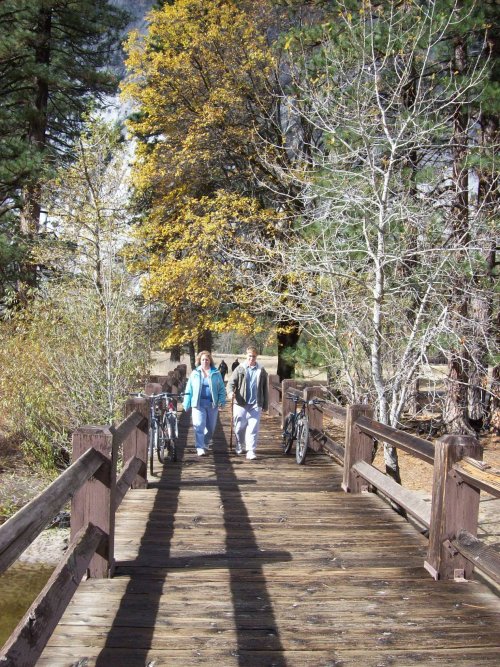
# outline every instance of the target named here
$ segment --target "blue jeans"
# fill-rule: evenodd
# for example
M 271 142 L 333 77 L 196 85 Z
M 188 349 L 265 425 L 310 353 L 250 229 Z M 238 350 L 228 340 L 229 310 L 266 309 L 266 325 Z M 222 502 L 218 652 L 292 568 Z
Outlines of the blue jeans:
M 195 447 L 205 449 L 208 445 L 213 435 L 217 421 L 218 415 L 218 408 L 213 406 L 214 405 L 210 402 L 201 401 L 200 405 L 196 408 L 192 407 L 192 421 L 195 434 Z

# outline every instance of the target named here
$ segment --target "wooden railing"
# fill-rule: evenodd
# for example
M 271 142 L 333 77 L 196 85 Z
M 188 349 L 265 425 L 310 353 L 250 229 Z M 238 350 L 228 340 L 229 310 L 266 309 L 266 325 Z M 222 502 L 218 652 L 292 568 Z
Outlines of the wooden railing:
M 480 490 L 500 498 L 500 472 L 482 462 L 482 448 L 475 439 L 467 436 L 445 436 L 434 444 L 375 421 L 371 407 L 366 405 L 341 406 L 325 399 L 325 387 L 289 379 L 280 384 L 278 376 L 271 375 L 269 379 L 270 413 L 285 418 L 292 406 L 288 394 L 301 395 L 306 401 L 318 395 L 326 402 L 307 406 L 312 448 L 324 450 L 343 466 L 342 488 L 347 492 L 355 493 L 375 490 L 401 507 L 429 532 L 429 549 L 424 565 L 434 578 L 469 578 L 475 566 L 496 583 L 500 583 L 500 555 L 476 538 Z M 147 453 L 148 405 L 146 399 L 131 398 L 126 402 L 125 418 L 117 427 L 85 426 L 73 434 L 73 463 L 59 478 L 0 528 L 0 573 L 11 565 L 65 504 L 71 499 L 71 541 L 67 552 L 48 582 L 6 643 L 0 655 L 0 667 L 19 667 L 34 665 L 83 576 L 99 578 L 112 575 L 114 567 L 114 529 L 115 513 L 128 488 L 147 487 L 146 466 Z M 433 465 L 433 489 L 431 507 L 413 492 L 404 488 L 371 464 L 374 441 L 386 442 Z M 167 376 L 155 376 L 145 389 L 145 393 L 152 394 L 167 389 L 175 392 L 181 389 L 186 376 L 186 366 L 179 367 Z M 340 423 L 346 428 L 344 443 L 335 442 L 324 428 L 325 415 Z M 117 479 L 117 464 L 121 446 L 123 467 Z
M 117 426 L 85 426 L 74 431 L 72 442 L 72 464 L 46 489 L 0 527 L 0 573 L 6 570 L 42 531 L 71 498 L 71 537 L 68 550 L 43 589 L 5 644 L 0 655 L 0 667 L 30 667 L 35 664 L 84 575 L 90 578 L 112 577 L 114 566 L 114 528 L 116 511 L 129 487 L 140 488 L 147 486 L 146 469 L 149 408 L 146 399 L 131 398 L 126 403 L 124 420 Z M 164 390 L 176 392 L 183 386 L 186 374 L 186 365 L 181 365 L 166 376 L 155 377 L 156 382 L 146 384 L 145 393 L 152 394 Z M 116 470 L 121 447 L 123 465 L 119 478 Z
M 424 566 L 435 579 L 457 579 L 470 578 L 475 567 L 494 582 L 500 585 L 500 555 L 492 548 L 477 539 L 480 490 L 500 498 L 500 471 L 482 462 L 482 447 L 473 436 L 445 435 L 434 443 L 380 423 L 373 419 L 373 409 L 367 405 L 354 405 L 343 407 L 325 399 L 325 388 L 314 383 L 286 379 L 280 385 L 278 376 L 271 375 L 269 379 L 270 413 L 281 416 L 282 422 L 293 406 L 289 395 L 301 396 L 307 401 L 314 397 L 321 396 L 325 402 L 307 406 L 311 448 L 325 451 L 343 466 L 343 489 L 347 492 L 357 493 L 375 490 L 401 508 L 428 532 L 429 546 Z M 374 446 L 376 442 L 389 444 L 433 466 L 433 483 L 431 504 L 424 502 L 416 492 L 405 488 L 372 465 Z M 345 427 L 345 439 L 343 443 L 335 442 L 328 434 L 323 425 L 325 415 Z

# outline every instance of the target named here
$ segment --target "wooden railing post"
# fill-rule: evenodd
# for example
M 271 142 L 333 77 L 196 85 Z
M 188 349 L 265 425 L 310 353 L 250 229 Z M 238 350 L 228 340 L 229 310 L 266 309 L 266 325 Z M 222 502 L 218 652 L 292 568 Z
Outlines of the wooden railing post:
M 134 428 L 128 436 L 123 440 L 123 460 L 125 463 L 132 458 L 136 457 L 140 459 L 142 463 L 135 479 L 130 488 L 147 488 L 147 441 L 148 433 L 149 405 L 145 399 L 136 397 L 131 397 L 126 401 L 125 408 L 125 418 L 136 410 L 142 413 L 144 417 L 144 421 Z
M 308 405 L 307 412 L 310 434 L 309 447 L 315 451 L 318 451 L 322 448 L 318 438 L 323 429 L 323 411 L 319 405 Z M 315 397 L 323 397 L 323 389 L 319 386 L 314 386 L 312 387 L 306 387 L 303 394 L 304 400 L 308 401 Z
M 187 365 L 185 364 L 179 364 L 176 368 L 176 370 L 179 374 L 179 379 L 180 381 L 179 386 L 182 388 L 186 380 L 187 374 Z
M 362 487 L 366 484 L 362 479 L 351 470 L 353 465 L 361 461 L 366 461 L 371 464 L 373 447 L 373 438 L 361 432 L 357 427 L 355 422 L 361 416 L 372 418 L 373 414 L 373 410 L 371 406 L 364 404 L 356 404 L 347 406 L 344 465 L 342 487 L 344 491 L 349 492 L 358 493 L 362 491 Z
M 268 384 L 269 406 L 269 414 L 272 416 L 280 416 L 279 406 L 281 403 L 281 392 L 279 388 L 280 382 L 279 375 L 275 374 L 268 374 Z
M 73 496 L 71 507 L 71 540 L 73 541 L 78 532 L 90 523 L 99 528 L 106 534 L 107 538 L 91 559 L 87 570 L 89 578 L 104 578 L 112 575 L 114 567 L 115 494 L 116 482 L 117 447 L 113 447 L 113 436 L 108 427 L 94 426 L 86 426 L 76 430 L 73 434 L 72 441 L 72 457 L 74 462 L 90 448 L 97 450 L 102 456 L 103 464 L 96 472 Z
M 163 390 L 168 391 L 177 394 L 180 382 L 179 373 L 176 371 L 172 371 L 168 373 L 166 382 L 165 382 Z
M 165 384 L 169 383 L 168 382 L 168 375 L 159 375 L 155 376 L 150 376 L 149 380 L 152 382 L 157 383 L 161 385 L 163 391 L 166 391 Z
M 148 395 L 158 394 L 162 392 L 162 385 L 156 382 L 148 382 L 145 386 L 144 393 Z
M 285 419 L 289 412 L 293 411 L 294 407 L 292 400 L 287 397 L 287 393 L 288 389 L 297 387 L 302 383 L 297 380 L 293 379 L 286 379 L 282 381 L 282 394 L 281 399 L 282 403 L 281 424 L 283 429 Z
M 456 538 L 460 530 L 464 529 L 476 537 L 477 532 L 480 492 L 462 481 L 460 477 L 452 468 L 455 463 L 466 456 L 482 461 L 482 447 L 473 436 L 455 435 L 445 435 L 436 442 L 435 454 L 431 514 L 428 555 L 424 566 L 435 579 L 470 578 L 474 565 L 458 553 L 450 543 Z

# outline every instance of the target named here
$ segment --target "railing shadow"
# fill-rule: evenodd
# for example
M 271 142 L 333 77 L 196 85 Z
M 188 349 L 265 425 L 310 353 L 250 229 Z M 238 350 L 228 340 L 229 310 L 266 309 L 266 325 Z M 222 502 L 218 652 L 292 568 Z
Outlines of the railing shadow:
M 237 645 L 230 652 L 240 665 L 262 667 L 261 650 L 273 652 L 272 664 L 276 667 L 287 667 L 270 596 L 267 589 L 264 568 L 265 562 L 288 561 L 292 559 L 287 551 L 270 550 L 263 553 L 258 544 L 240 487 L 255 484 L 253 480 L 238 481 L 224 431 L 219 419 L 214 437 L 215 445 L 212 453 L 216 479 L 182 482 L 182 471 L 185 466 L 189 416 L 182 414 L 177 464 L 165 465 L 159 479 L 149 485 L 158 489 L 144 532 L 136 561 L 117 562 L 117 575 L 121 566 L 130 577 L 105 644 L 96 661 L 96 667 L 109 667 L 113 662 L 113 649 L 125 647 L 134 649 L 134 664 L 148 664 L 165 583 L 170 569 L 197 570 L 202 583 L 203 573 L 216 568 L 228 569 Z M 225 535 L 225 550 L 221 553 L 198 553 L 180 557 L 172 556 L 175 517 L 182 488 L 217 487 L 220 495 Z M 138 609 L 133 599 L 142 591 L 147 597 L 147 604 L 141 605 L 140 616 L 132 620 L 131 609 Z M 155 550 L 154 561 L 162 564 L 148 573 L 139 564 L 146 563 L 153 544 Z M 203 651 L 203 639 L 197 636 L 195 649 Z M 165 517 L 165 508 L 168 504 L 170 515 Z M 211 620 L 210 629 L 216 631 L 216 625 Z M 243 549 L 241 534 L 245 535 Z M 140 632 L 133 630 L 140 625 Z
M 147 656 L 151 648 L 164 582 L 167 575 L 156 577 L 149 577 L 142 568 L 133 568 L 130 573 L 130 578 L 122 597 L 112 626 L 108 634 L 104 648 L 96 659 L 96 667 L 109 667 L 113 660 L 112 655 L 108 650 L 123 646 L 130 647 L 129 643 L 130 639 L 135 639 L 134 648 L 134 663 L 147 665 Z M 187 415 L 181 414 L 178 447 L 178 459 L 175 464 L 166 463 L 161 470 L 161 474 L 158 480 L 149 482 L 149 487 L 158 487 L 154 503 L 146 524 L 137 556 L 136 562 L 146 561 L 152 544 L 159 545 L 164 552 L 165 567 L 168 563 L 174 528 L 174 520 L 179 498 L 183 458 L 187 440 Z M 142 605 L 140 615 L 131 623 L 130 607 L 135 608 L 133 601 L 137 594 L 142 591 L 147 592 L 147 604 Z M 159 515 L 163 516 L 166 493 L 172 508 L 172 516 L 159 524 Z M 117 560 L 116 575 L 120 575 L 120 566 L 132 564 Z M 141 627 L 140 635 L 133 631 L 133 627 Z M 127 641 L 127 626 L 131 627 Z

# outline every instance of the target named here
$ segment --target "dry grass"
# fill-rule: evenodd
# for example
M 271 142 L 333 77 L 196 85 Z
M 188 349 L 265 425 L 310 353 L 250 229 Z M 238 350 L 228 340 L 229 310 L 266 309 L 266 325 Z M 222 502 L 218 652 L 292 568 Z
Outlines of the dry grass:
M 19 443 L 8 439 L 4 433 L 0 431 L 0 524 L 27 503 L 47 486 L 50 480 L 46 475 L 35 470 L 27 464 L 21 450 Z

